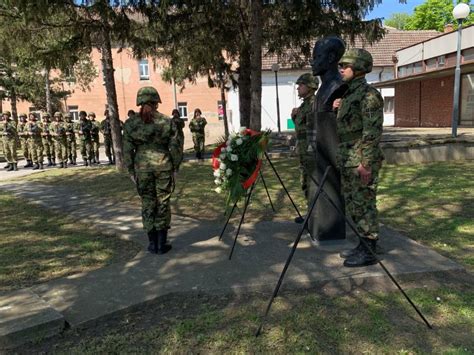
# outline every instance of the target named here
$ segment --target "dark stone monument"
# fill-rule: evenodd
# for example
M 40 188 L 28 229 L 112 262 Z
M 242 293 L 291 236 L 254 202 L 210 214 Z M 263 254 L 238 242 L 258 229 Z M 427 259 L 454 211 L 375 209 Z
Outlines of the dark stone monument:
M 316 42 L 313 52 L 312 69 L 314 76 L 319 76 L 321 80 L 321 86 L 317 92 L 313 110 L 312 120 L 308 124 L 308 137 L 309 143 L 308 148 L 309 172 L 319 184 L 327 166 L 332 166 L 324 187 L 325 191 L 343 212 L 344 210 L 344 199 L 341 192 L 340 174 L 336 162 L 336 157 L 339 141 L 336 129 L 336 115 L 332 106 L 335 99 L 340 98 L 347 88 L 341 78 L 338 68 L 338 62 L 344 53 L 345 47 L 344 42 L 339 37 L 326 37 Z M 345 239 L 345 221 L 336 210 L 322 195 L 309 220 L 309 229 L 313 237 L 320 241 L 337 240 Z M 311 180 L 309 188 L 309 196 L 314 196 L 318 187 Z

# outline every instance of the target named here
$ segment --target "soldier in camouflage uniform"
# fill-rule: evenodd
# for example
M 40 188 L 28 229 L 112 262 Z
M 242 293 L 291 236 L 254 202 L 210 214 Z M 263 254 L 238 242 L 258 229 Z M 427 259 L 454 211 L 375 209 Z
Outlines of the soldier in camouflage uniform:
M 64 116 L 64 120 L 65 120 L 63 124 L 66 132 L 66 143 L 69 161 L 70 165 L 76 165 L 77 153 L 77 148 L 75 132 L 75 124 L 72 120 L 72 114 L 67 112 Z
M 7 171 L 17 171 L 17 140 L 18 142 L 17 126 L 15 121 L 11 119 L 11 114 L 8 110 L 2 114 L 3 118 L 3 137 L 2 137 L 4 149 L 5 157 L 7 161 L 8 165 Z
M 23 155 L 27 163 L 24 167 L 26 168 L 34 166 L 31 157 L 31 153 L 29 149 L 29 143 L 30 137 L 27 125 L 28 125 L 27 116 L 23 113 L 19 115 L 19 121 L 17 129 L 21 147 Z
M 180 114 L 178 109 L 173 109 L 171 119 L 178 129 L 178 135 L 180 147 L 181 152 L 183 152 L 184 146 L 184 134 L 183 130 L 185 124 L 183 119 L 181 119 Z
M 60 164 L 60 168 L 67 168 L 68 152 L 67 147 L 67 143 L 66 130 L 65 125 L 62 119 L 62 114 L 59 112 L 57 112 L 53 115 L 55 120 L 52 125 L 53 129 L 53 133 L 52 133 L 55 145 L 55 149 L 59 164 Z
M 203 155 L 204 151 L 205 141 L 205 127 L 207 123 L 206 119 L 202 116 L 202 112 L 199 108 L 195 108 L 194 115 L 189 125 L 190 131 L 192 132 L 192 136 L 194 145 L 194 149 L 196 154 L 196 158 L 203 159 L 202 155 Z
M 375 253 L 379 230 L 376 205 L 376 196 L 378 181 L 378 175 L 383 159 L 383 153 L 380 147 L 383 123 L 383 99 L 380 93 L 366 82 L 365 75 L 371 72 L 373 63 L 371 54 L 363 49 L 348 49 L 340 61 L 340 71 L 342 78 L 348 85 L 348 89 L 340 100 L 335 101 L 334 106 L 337 110 L 337 130 L 340 141 L 338 152 L 338 162 L 340 166 L 343 191 L 346 205 L 346 212 L 353 220 L 364 239 L 365 243 L 360 243 L 356 248 L 342 252 L 341 257 L 345 258 L 344 267 L 356 267 L 370 265 L 376 263 Z M 372 254 L 368 248 L 372 250 Z
M 92 127 L 90 122 L 87 118 L 87 113 L 84 111 L 80 111 L 79 115 L 80 121 L 76 128 L 76 132 L 78 136 L 79 140 L 80 150 L 83 161 L 85 166 L 91 166 L 92 162 L 93 152 L 92 153 L 91 131 Z
M 4 121 L 3 113 L 0 113 L 0 150 L 3 156 L 5 156 L 5 149 L 3 144 L 3 140 L 4 124 L 5 119 Z M 7 169 L 9 168 L 9 164 L 8 163 L 2 168 Z
M 50 121 L 50 117 L 49 113 L 44 113 L 42 116 L 43 123 L 42 121 L 41 128 L 42 142 L 44 153 L 48 160 L 47 166 L 56 166 L 55 157 L 55 151 L 54 144 L 52 136 L 52 124 Z
M 115 164 L 115 157 L 112 139 L 111 127 L 110 118 L 108 111 L 105 111 L 105 116 L 104 120 L 100 123 L 100 130 L 103 134 L 104 140 L 105 153 L 109 161 L 110 166 L 111 165 Z
M 148 250 L 152 253 L 163 254 L 171 250 L 171 245 L 167 244 L 167 235 L 171 220 L 170 200 L 174 187 L 174 175 L 178 170 L 182 156 L 179 145 L 178 130 L 170 119 L 157 111 L 158 104 L 162 102 L 156 89 L 152 87 L 142 87 L 137 94 L 137 105 L 141 107 L 140 112 L 126 121 L 124 125 L 124 160 L 129 173 L 136 184 L 137 190 L 142 200 L 142 216 L 144 229 L 147 231 L 149 242 Z
M 100 125 L 98 121 L 96 121 L 96 116 L 94 112 L 89 112 L 88 117 L 91 124 L 91 132 L 92 156 L 92 163 L 96 164 L 100 164 L 99 156 L 100 140 L 99 134 L 100 130 Z
M 29 113 L 29 121 L 27 124 L 27 129 L 30 135 L 29 142 L 29 150 L 31 154 L 32 160 L 34 164 L 33 170 L 44 169 L 43 162 L 43 152 L 42 135 L 41 137 L 42 130 L 41 125 L 37 121 L 36 115 L 33 113 Z
M 305 73 L 296 80 L 298 95 L 304 102 L 297 108 L 293 109 L 291 117 L 295 124 L 295 128 L 297 143 L 297 148 L 296 148 L 300 163 L 300 181 L 302 189 L 306 198 L 308 198 L 308 169 L 307 160 L 308 156 L 307 149 L 308 151 L 307 130 L 307 122 L 312 112 L 315 97 L 315 93 L 319 86 L 318 79 L 309 73 Z M 303 222 L 298 220 L 297 222 Z

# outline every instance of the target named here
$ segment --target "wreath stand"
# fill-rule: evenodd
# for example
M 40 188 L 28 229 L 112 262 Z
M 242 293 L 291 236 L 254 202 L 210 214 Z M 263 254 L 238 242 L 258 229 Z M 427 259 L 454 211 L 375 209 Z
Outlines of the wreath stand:
M 244 208 L 242 213 L 238 227 L 236 232 L 231 250 L 229 256 L 229 260 L 231 260 L 236 244 L 240 231 L 242 225 L 244 221 L 246 212 L 253 192 L 258 180 L 257 178 L 255 181 L 247 191 L 245 198 Z M 283 181 L 278 173 L 266 151 L 265 150 L 264 155 L 266 159 L 278 180 L 292 204 L 297 214 L 300 219 L 304 219 L 288 191 Z M 235 202 L 233 206 L 225 224 L 221 232 L 219 237 L 219 241 L 222 240 L 225 231 L 233 214 L 233 213 L 237 206 L 237 202 Z M 274 213 L 275 209 L 268 191 L 266 183 L 260 168 L 259 173 L 259 179 L 261 179 L 271 206 Z M 302 234 L 305 228 L 310 233 L 307 227 L 306 223 L 302 231 Z

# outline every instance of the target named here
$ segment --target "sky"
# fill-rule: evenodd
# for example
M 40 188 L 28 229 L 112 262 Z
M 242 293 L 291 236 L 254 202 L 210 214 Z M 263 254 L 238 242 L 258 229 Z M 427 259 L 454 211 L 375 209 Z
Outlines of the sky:
M 392 13 L 404 12 L 409 14 L 413 13 L 415 7 L 425 2 L 425 0 L 406 0 L 406 3 L 400 3 L 399 0 L 382 0 L 382 3 L 377 7 L 375 7 L 373 11 L 369 13 L 366 19 L 383 18 L 388 19 Z

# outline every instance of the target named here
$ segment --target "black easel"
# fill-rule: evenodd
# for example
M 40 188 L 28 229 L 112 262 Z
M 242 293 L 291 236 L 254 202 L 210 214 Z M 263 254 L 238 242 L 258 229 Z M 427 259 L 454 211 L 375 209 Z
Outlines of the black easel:
M 248 192 L 247 191 L 244 207 L 236 233 L 231 251 L 229 255 L 229 260 L 231 260 L 233 253 L 241 227 L 243 223 L 248 206 L 250 202 L 251 196 L 258 180 L 256 180 L 252 185 Z M 271 167 L 274 173 L 279 181 L 285 192 L 292 204 L 299 217 L 303 218 L 287 189 L 280 176 L 274 166 L 266 151 L 264 154 L 266 159 Z M 237 206 L 237 201 L 233 206 L 219 237 L 219 240 L 221 240 L 225 231 L 234 211 Z M 274 206 L 273 204 L 264 179 L 262 171 L 260 169 L 259 176 L 262 181 L 271 206 L 273 211 L 275 212 Z M 308 229 L 306 226 L 304 229 Z
M 295 252 L 298 244 L 312 212 L 321 193 L 325 198 L 345 220 L 346 222 L 354 232 L 360 241 L 375 258 L 384 271 L 421 318 L 429 329 L 433 329 L 431 325 L 412 301 L 382 262 L 376 255 L 376 251 L 372 249 L 360 234 L 352 222 L 323 189 L 323 186 L 327 178 L 327 174 L 331 167 L 329 165 L 325 171 L 320 184 L 318 184 L 312 175 L 308 175 L 318 187 L 315 197 L 309 210 L 304 220 L 303 226 L 300 231 L 294 243 L 291 251 L 269 302 L 262 320 L 256 333 L 256 338 L 260 335 L 264 324 L 266 320 L 272 304 L 279 291 L 284 277 Z

